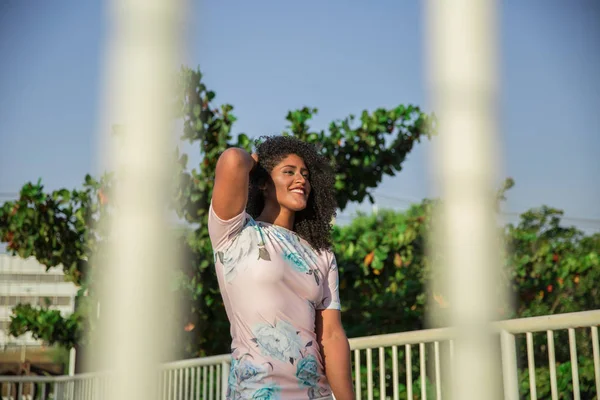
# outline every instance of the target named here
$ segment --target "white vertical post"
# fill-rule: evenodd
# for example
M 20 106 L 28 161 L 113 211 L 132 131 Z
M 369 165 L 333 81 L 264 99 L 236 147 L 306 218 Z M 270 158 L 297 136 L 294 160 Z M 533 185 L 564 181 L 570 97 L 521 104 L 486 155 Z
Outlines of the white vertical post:
M 221 398 L 226 400 L 229 383 L 230 363 L 228 362 L 222 362 L 221 367 L 222 367 L 221 382 Z
M 76 350 L 75 348 L 71 348 L 69 352 L 69 370 L 68 372 L 69 376 L 74 376 L 75 374 L 76 354 Z
M 442 200 L 435 219 L 433 251 L 442 255 L 437 267 L 447 281 L 434 283 L 434 288 L 443 288 L 449 303 L 448 313 L 456 332 L 452 390 L 452 399 L 496 399 L 501 397 L 499 363 L 493 352 L 493 343 L 489 326 L 497 301 L 494 280 L 501 268 L 499 243 L 494 212 L 494 182 L 497 159 L 496 124 L 497 83 L 496 2 L 492 0 L 428 0 L 426 5 L 428 73 L 430 82 L 432 108 L 439 118 L 439 136 L 434 139 L 433 165 Z
M 117 140 L 104 131 L 109 169 L 115 172 L 116 181 L 108 196 L 111 218 L 107 223 L 105 241 L 107 245 L 102 256 L 102 281 L 99 288 L 102 317 L 100 321 L 100 341 L 94 349 L 102 367 L 115 375 L 104 398 L 117 400 L 142 399 L 155 399 L 159 397 L 155 384 L 159 374 L 159 364 L 167 355 L 170 343 L 169 330 L 173 328 L 172 318 L 175 311 L 168 283 L 169 270 L 176 267 L 171 238 L 167 207 L 173 175 L 172 154 L 175 149 L 172 108 L 176 74 L 179 68 L 184 0 L 110 0 L 108 4 L 108 38 L 106 72 L 107 85 L 103 106 L 103 130 L 112 124 L 121 123 L 126 128 Z
M 526 336 L 527 345 L 528 367 L 529 374 L 530 394 L 530 400 L 537 400 L 536 376 L 535 367 L 535 359 L 533 334 L 527 331 Z
M 501 331 L 501 345 L 503 373 L 504 391 L 504 398 L 507 400 L 519 400 L 518 381 L 517 356 L 516 349 L 515 336 L 505 331 Z

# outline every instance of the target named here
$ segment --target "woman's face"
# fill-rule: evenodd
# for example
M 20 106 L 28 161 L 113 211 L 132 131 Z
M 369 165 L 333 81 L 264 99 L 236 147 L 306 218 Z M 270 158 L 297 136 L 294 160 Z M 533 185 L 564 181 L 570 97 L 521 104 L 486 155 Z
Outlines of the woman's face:
M 265 203 L 271 203 L 275 202 L 281 207 L 296 212 L 306 209 L 311 188 L 309 180 L 309 172 L 302 158 L 294 154 L 290 154 L 274 167 L 270 173 L 271 181 L 267 186 L 265 196 Z

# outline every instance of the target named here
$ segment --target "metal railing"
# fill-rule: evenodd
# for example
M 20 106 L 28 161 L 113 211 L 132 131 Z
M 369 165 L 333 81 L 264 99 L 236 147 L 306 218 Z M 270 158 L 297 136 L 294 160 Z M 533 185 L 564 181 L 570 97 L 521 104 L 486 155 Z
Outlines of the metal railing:
M 505 399 L 519 399 L 520 394 L 533 400 L 545 398 L 555 400 L 561 397 L 580 399 L 583 380 L 587 395 L 600 394 L 600 356 L 598 336 L 600 321 L 600 310 L 502 321 L 492 324 L 493 335 L 498 339 L 498 360 L 502 365 Z M 452 381 L 453 338 L 455 334 L 452 328 L 442 328 L 349 339 L 353 355 L 353 372 L 357 399 L 442 399 L 445 390 Z M 219 400 L 225 398 L 229 374 L 230 355 L 217 356 L 171 362 L 162 366 L 156 381 L 158 391 L 164 400 Z M 82 374 L 73 376 L 47 377 L 24 377 L 0 376 L 2 400 L 93 400 L 106 398 L 110 375 Z M 549 377 L 538 380 L 537 377 L 547 373 Z M 586 367 L 584 376 L 580 376 L 580 369 Z M 564 340 L 565 346 L 556 346 Z

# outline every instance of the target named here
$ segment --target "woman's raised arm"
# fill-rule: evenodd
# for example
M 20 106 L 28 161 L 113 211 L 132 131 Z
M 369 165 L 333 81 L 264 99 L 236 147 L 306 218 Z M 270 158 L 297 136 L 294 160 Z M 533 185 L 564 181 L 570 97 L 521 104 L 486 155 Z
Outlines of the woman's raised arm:
M 249 177 L 250 173 L 258 161 L 256 154 L 251 155 L 243 149 L 237 148 L 229 148 L 221 154 L 217 163 L 215 174 L 215 180 L 212 198 L 212 206 L 214 211 L 219 218 L 223 220 L 228 220 L 238 215 L 245 209 L 248 196 Z

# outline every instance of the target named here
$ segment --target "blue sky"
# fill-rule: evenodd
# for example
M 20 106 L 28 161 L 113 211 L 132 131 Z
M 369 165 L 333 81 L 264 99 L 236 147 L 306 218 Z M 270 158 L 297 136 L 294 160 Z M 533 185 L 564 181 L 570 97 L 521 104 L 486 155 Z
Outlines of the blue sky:
M 252 136 L 281 133 L 285 126 L 284 116 L 288 110 L 306 105 L 318 107 L 320 111 L 312 126 L 324 129 L 330 121 L 367 109 L 410 103 L 427 107 L 427 84 L 424 72 L 424 31 L 422 2 L 403 0 L 353 1 L 232 1 L 194 2 L 188 13 L 186 33 L 187 51 L 182 62 L 203 69 L 206 84 L 217 92 L 217 101 L 234 104 L 239 121 L 234 131 Z M 501 45 L 501 150 L 503 157 L 502 174 L 517 180 L 504 209 L 514 213 L 544 204 L 564 209 L 568 216 L 595 219 L 599 222 L 576 221 L 581 227 L 600 231 L 600 162 L 597 156 L 600 146 L 600 7 L 595 0 L 532 0 L 504 2 L 500 11 Z M 48 189 L 78 187 L 87 172 L 99 172 L 98 142 L 110 132 L 99 132 L 99 113 L 106 28 L 105 4 L 98 1 L 1 0 L 0 9 L 0 196 L 17 192 L 23 183 L 41 178 Z M 428 161 L 430 146 L 422 143 L 411 154 L 399 176 L 385 179 L 375 196 L 380 207 L 406 207 L 408 201 L 434 195 Z

